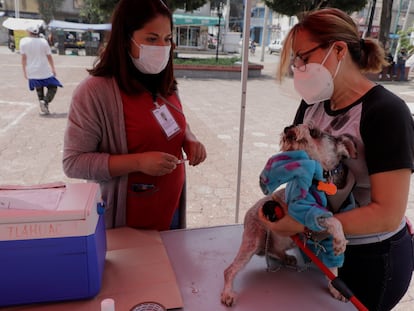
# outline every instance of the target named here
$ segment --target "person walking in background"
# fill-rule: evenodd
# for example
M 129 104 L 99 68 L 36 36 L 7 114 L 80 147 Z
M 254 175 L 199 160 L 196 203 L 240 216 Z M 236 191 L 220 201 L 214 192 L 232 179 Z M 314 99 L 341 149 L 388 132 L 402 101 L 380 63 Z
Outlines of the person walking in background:
M 407 80 L 405 76 L 405 69 L 406 61 L 408 57 L 407 52 L 405 47 L 401 48 L 397 56 L 397 67 L 396 72 L 398 76 L 399 81 L 405 81 Z
M 357 159 L 345 159 L 344 164 L 356 179 L 349 184 L 356 204 L 355 209 L 342 209 L 346 195 L 342 197 L 339 192 L 328 200 L 335 217 L 341 222 L 348 242 L 343 266 L 339 270 L 339 276 L 360 301 L 371 311 L 389 311 L 397 304 L 408 290 L 414 268 L 413 233 L 405 215 L 408 202 L 411 177 L 414 167 L 414 123 L 409 109 L 404 101 L 381 85 L 371 81 L 366 77 L 365 72 L 380 72 L 387 63 L 383 50 L 376 39 L 369 38 L 361 39 L 356 25 L 351 17 L 341 10 L 330 8 L 306 13 L 300 22 L 293 26 L 285 39 L 279 65 L 279 79 L 287 75 L 292 65 L 294 87 L 302 99 L 293 122 L 295 124 L 307 124 L 311 129 L 316 128 L 337 136 L 344 134 L 353 137 L 358 151 Z M 290 235 L 303 232 L 305 228 L 288 215 L 271 224 L 261 212 L 260 219 L 270 229 L 281 234 Z M 321 139 L 313 130 L 310 135 L 316 139 Z
M 252 40 L 251 39 L 249 49 L 250 49 L 250 53 L 253 57 L 255 54 L 256 44 L 254 40 Z
M 13 52 L 15 51 L 15 45 L 14 30 L 9 29 L 8 34 L 8 45 L 9 49 Z
M 383 69 L 379 76 L 379 79 L 382 80 L 389 81 L 393 79 L 394 79 L 395 73 L 395 64 L 392 53 L 391 52 L 389 48 L 388 47 L 385 51 L 385 59 L 387 63 L 388 64 L 385 64 Z
M 39 101 L 41 113 L 45 114 L 49 114 L 49 104 L 54 98 L 57 91 L 57 87 L 62 87 L 62 85 L 56 78 L 56 72 L 52 56 L 50 47 L 47 41 L 39 36 L 40 31 L 38 27 L 29 27 L 27 30 L 29 36 L 21 39 L 20 44 L 20 51 L 24 76 L 29 81 L 29 88 L 31 91 L 36 90 Z M 45 95 L 45 87 L 47 91 Z
M 394 58 L 389 48 L 388 48 L 386 52 L 386 59 L 389 65 L 387 67 L 387 74 L 386 72 L 387 78 L 388 80 L 392 80 L 395 75 L 395 65 Z
M 107 46 L 102 51 L 86 79 L 75 89 L 69 111 L 67 127 L 65 132 L 63 154 L 63 169 L 68 177 L 95 181 L 100 184 L 102 196 L 106 204 L 105 220 L 107 228 L 126 226 L 140 229 L 165 230 L 185 227 L 185 164 L 188 159 L 188 165 L 195 166 L 206 160 L 206 151 L 204 145 L 195 137 L 187 123 L 178 94 L 173 68 L 172 13 L 162 0 L 120 0 L 115 8 L 112 18 L 112 25 Z

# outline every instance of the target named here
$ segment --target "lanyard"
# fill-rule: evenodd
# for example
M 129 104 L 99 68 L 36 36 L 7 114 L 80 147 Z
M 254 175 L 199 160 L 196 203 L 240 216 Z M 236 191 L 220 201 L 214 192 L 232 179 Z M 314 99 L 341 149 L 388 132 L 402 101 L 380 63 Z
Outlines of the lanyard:
M 163 103 L 167 104 L 170 108 L 172 108 L 181 114 L 184 115 L 183 111 L 177 107 L 169 101 L 164 97 L 159 94 L 155 93 L 152 93 L 152 96 L 154 104 L 156 108 L 159 108 L 160 106 L 157 101 L 157 98 L 160 98 L 163 102 Z

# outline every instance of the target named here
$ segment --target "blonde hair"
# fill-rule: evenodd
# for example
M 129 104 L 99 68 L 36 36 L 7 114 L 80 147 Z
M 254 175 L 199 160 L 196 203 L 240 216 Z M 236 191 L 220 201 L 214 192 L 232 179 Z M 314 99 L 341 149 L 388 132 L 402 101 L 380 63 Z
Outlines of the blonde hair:
M 379 72 L 388 64 L 385 59 L 384 49 L 377 40 L 370 38 L 361 39 L 356 25 L 350 16 L 341 10 L 333 8 L 328 8 L 306 13 L 303 17 L 289 32 L 284 41 L 284 45 L 281 54 L 278 75 L 280 81 L 287 73 L 292 60 L 292 45 L 298 31 L 305 31 L 310 34 L 312 41 L 320 44 L 324 44 L 328 45 L 337 41 L 342 41 L 346 43 L 352 59 L 358 66 L 361 72 Z

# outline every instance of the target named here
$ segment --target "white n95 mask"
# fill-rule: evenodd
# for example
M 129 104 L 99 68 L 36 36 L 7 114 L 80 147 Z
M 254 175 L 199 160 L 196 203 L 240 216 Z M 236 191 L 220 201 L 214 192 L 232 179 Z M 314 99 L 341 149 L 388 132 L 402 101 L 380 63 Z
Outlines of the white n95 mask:
M 164 70 L 168 63 L 170 57 L 170 53 L 171 45 L 166 46 L 144 45 L 139 45 L 132 39 L 133 43 L 140 49 L 139 54 L 139 58 L 135 58 L 131 56 L 131 58 L 136 68 L 140 71 L 145 74 L 157 74 Z
M 341 60 L 339 62 L 333 78 L 327 67 L 322 66 L 331 52 L 334 45 L 333 44 L 321 64 L 315 63 L 309 63 L 299 68 L 293 68 L 294 78 L 294 86 L 296 90 L 306 103 L 309 105 L 321 102 L 331 98 L 334 90 L 334 80 L 340 68 Z

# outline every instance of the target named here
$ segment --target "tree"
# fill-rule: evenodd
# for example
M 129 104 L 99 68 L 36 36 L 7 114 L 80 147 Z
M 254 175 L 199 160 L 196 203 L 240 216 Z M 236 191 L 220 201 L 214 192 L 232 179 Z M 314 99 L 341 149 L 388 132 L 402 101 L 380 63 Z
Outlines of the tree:
M 388 47 L 390 27 L 391 23 L 392 16 L 392 12 L 393 0 L 383 0 L 382 2 L 382 6 L 380 22 L 379 36 L 379 40 L 382 44 L 384 47 Z
M 367 0 L 298 0 L 294 1 L 290 0 L 265 0 L 265 4 L 272 10 L 278 13 L 289 16 L 297 16 L 299 19 L 303 12 L 304 12 L 327 7 L 333 7 L 338 8 L 344 11 L 349 13 L 360 10 L 365 7 Z
M 64 0 L 41 0 L 43 1 L 38 1 L 39 11 L 40 14 L 42 18 L 46 23 L 47 25 L 54 17 L 55 13 L 57 10 L 62 5 L 63 1 Z
M 108 22 L 113 11 L 115 7 L 119 0 L 84 0 L 84 5 L 80 11 L 80 16 L 88 23 L 104 23 Z M 163 0 L 172 11 L 176 10 L 178 8 L 183 9 L 189 12 L 193 11 L 206 4 L 209 0 Z M 63 1 L 61 0 L 54 0 L 54 1 Z M 48 0 L 49 1 L 53 1 L 53 0 Z
M 221 6 L 222 8 L 224 4 L 225 5 L 227 1 L 225 0 L 210 0 L 210 6 L 212 10 L 216 10 Z
M 406 30 L 401 30 L 397 32 L 400 38 L 400 50 L 401 48 L 405 48 L 410 51 L 411 51 L 413 47 L 410 42 L 410 36 L 411 34 L 414 30 L 413 28 L 409 28 Z
M 119 0 L 84 0 L 84 4 L 80 11 L 80 15 L 86 23 L 105 23 L 109 22 L 112 12 Z
M 165 0 L 169 8 L 173 11 L 178 8 L 180 9 L 184 9 L 185 11 L 190 12 L 195 10 L 201 7 L 206 4 L 209 0 Z

